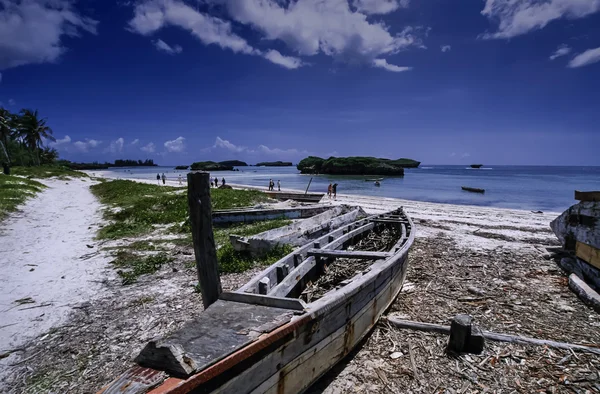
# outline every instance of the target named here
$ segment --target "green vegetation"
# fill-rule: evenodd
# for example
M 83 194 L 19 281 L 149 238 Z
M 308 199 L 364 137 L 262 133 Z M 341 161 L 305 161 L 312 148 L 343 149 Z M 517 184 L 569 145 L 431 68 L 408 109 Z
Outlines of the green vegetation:
M 152 230 L 154 225 L 163 225 L 174 224 L 173 229 L 179 232 L 189 232 L 187 195 L 184 188 L 180 188 L 139 183 L 126 180 L 115 180 L 90 186 L 92 191 L 102 203 L 111 205 L 118 209 L 106 211 L 105 217 L 113 222 L 100 230 L 98 237 L 102 239 L 113 239 L 144 234 Z M 212 209 L 225 209 L 249 207 L 268 198 L 260 191 L 248 190 L 212 189 L 211 193 Z
M 186 170 L 190 167 L 187 165 L 179 165 L 174 168 L 177 170 Z
M 217 250 L 217 255 L 220 273 L 238 273 L 246 271 L 252 268 L 256 265 L 267 266 L 272 264 L 293 251 L 293 247 L 289 245 L 280 245 L 272 249 L 267 253 L 259 258 L 254 258 L 248 253 L 235 251 L 230 243 L 227 243 Z
M 226 166 L 237 167 L 248 166 L 248 164 L 242 161 L 236 160 L 231 160 L 227 161 L 222 161 L 218 163 Z
M 129 251 L 122 250 L 117 252 L 116 259 L 111 263 L 114 267 L 118 268 L 117 273 L 122 279 L 123 285 L 131 284 L 135 282 L 139 276 L 146 274 L 151 274 L 156 272 L 164 265 L 174 260 L 165 253 L 161 253 L 145 256 L 141 256 Z
M 12 174 L 15 175 L 31 178 L 37 178 L 42 179 L 54 177 L 58 177 L 60 179 L 77 178 L 88 177 L 85 173 L 73 170 L 67 167 L 58 165 L 40 165 L 42 166 L 24 167 L 15 167 L 11 169 Z
M 421 163 L 410 159 L 403 158 L 395 160 L 381 158 L 367 157 L 348 157 L 338 158 L 332 157 L 325 159 L 313 156 L 309 156 L 301 161 L 297 166 L 298 170 L 306 174 L 318 173 L 336 175 L 385 175 L 400 176 L 404 175 L 404 168 L 417 168 Z
M 256 166 L 279 166 L 291 166 L 293 165 L 292 162 L 287 162 L 277 161 L 275 162 L 261 162 L 256 164 Z
M 191 168 L 192 170 L 201 171 L 233 171 L 233 166 L 221 164 L 222 163 L 217 163 L 213 161 L 204 161 L 202 162 L 198 162 L 192 163 Z
M 77 170 L 97 170 L 106 169 L 114 167 L 124 167 L 157 166 L 152 159 L 140 160 L 119 159 L 111 163 L 107 162 L 103 163 L 96 162 L 88 163 L 81 163 L 71 162 L 67 160 L 60 160 L 58 163 L 72 169 Z
M 18 205 L 24 203 L 27 198 L 35 196 L 35 194 L 43 190 L 46 186 L 36 181 L 14 176 L 0 175 L 0 220 L 4 219 L 9 213 L 17 210 Z

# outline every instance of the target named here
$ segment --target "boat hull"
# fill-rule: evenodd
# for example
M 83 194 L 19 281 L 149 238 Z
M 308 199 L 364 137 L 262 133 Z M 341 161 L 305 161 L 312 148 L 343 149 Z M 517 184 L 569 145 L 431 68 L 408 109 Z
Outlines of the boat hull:
M 283 201 L 288 200 L 292 200 L 302 202 L 307 202 L 318 203 L 323 198 L 324 194 L 318 193 L 304 193 L 282 192 L 274 192 L 268 191 L 264 193 L 272 198 Z
M 466 187 L 462 186 L 464 187 L 461 187 L 463 191 L 471 192 L 474 193 L 478 193 L 482 194 L 486 192 L 484 191 L 486 190 L 477 188 Z

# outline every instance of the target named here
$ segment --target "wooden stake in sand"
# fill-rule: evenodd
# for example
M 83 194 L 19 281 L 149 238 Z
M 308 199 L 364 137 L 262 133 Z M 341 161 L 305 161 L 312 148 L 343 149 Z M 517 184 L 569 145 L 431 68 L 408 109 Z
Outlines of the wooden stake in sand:
M 209 173 L 205 172 L 191 172 L 187 174 L 188 188 L 188 198 L 190 217 L 190 224 L 191 228 L 199 282 L 201 290 L 204 307 L 205 309 L 217 300 L 222 291 L 220 279 L 218 271 L 218 264 L 212 226 L 212 217 Z

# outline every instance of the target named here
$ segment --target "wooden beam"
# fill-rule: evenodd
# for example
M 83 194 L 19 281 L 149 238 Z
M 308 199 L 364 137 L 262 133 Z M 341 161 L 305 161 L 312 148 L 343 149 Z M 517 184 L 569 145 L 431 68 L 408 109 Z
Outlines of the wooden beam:
M 268 295 L 274 297 L 286 297 L 296 286 L 299 282 L 303 280 L 306 275 L 316 266 L 316 261 L 314 257 L 309 257 L 300 264 L 286 276 L 282 282 L 275 286 L 270 290 Z
M 334 250 L 316 249 L 308 249 L 307 255 L 310 256 L 330 258 L 345 258 L 364 259 L 368 260 L 373 259 L 384 259 L 389 257 L 393 254 L 386 252 L 357 251 Z
M 577 241 L 576 244 L 576 256 L 582 260 L 599 269 L 600 269 L 600 250 L 590 245 Z
M 374 218 L 369 220 L 372 222 L 379 223 L 408 223 L 408 221 L 406 220 L 402 220 L 387 218 Z
M 257 305 L 279 308 L 299 311 L 303 311 L 306 305 L 302 300 L 290 298 L 275 297 L 264 295 L 259 295 L 251 293 L 225 292 L 220 295 L 221 300 L 243 303 Z
M 212 215 L 209 173 L 205 172 L 192 172 L 187 174 L 188 188 L 188 199 L 190 220 L 196 263 L 199 284 L 200 284 L 204 308 L 207 308 L 218 299 L 222 291 L 220 279 L 218 271 L 218 264 L 212 226 Z
M 600 191 L 589 191 L 587 192 L 575 190 L 575 200 L 584 201 L 600 201 Z
M 570 350 L 576 350 L 600 355 L 600 348 L 598 348 L 582 345 L 566 343 L 520 336 L 483 331 L 482 334 L 484 338 L 495 341 L 502 342 L 516 343 L 521 344 L 528 345 L 532 344 Z M 386 320 L 393 325 L 399 328 L 403 328 L 429 332 L 435 332 L 449 334 L 450 332 L 450 327 L 442 325 L 428 323 L 424 323 L 404 320 L 392 317 L 387 317 Z

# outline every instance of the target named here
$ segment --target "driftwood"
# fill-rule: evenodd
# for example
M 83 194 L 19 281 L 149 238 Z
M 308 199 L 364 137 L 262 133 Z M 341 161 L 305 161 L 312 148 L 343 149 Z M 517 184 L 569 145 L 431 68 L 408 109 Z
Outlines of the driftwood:
M 547 346 L 561 349 L 574 350 L 600 355 L 600 348 L 598 348 L 582 345 L 533 338 L 507 334 L 497 333 L 486 331 L 482 331 L 483 337 L 490 340 L 501 342 L 517 343 L 527 345 L 532 345 Z M 399 328 L 411 329 L 420 331 L 441 333 L 446 334 L 450 334 L 450 326 L 404 320 L 391 317 L 385 319 L 391 324 Z

